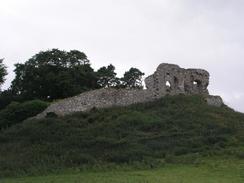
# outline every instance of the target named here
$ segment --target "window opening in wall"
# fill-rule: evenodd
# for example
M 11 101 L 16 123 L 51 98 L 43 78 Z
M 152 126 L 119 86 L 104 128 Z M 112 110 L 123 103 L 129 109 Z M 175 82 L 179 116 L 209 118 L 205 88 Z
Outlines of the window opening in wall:
M 171 90 L 171 83 L 168 81 L 166 81 L 166 92 L 170 92 Z
M 166 81 L 166 86 L 170 88 L 171 86 L 170 82 L 168 81 Z
M 201 86 L 201 81 L 197 80 L 194 80 L 193 83 L 194 86 L 199 87 Z

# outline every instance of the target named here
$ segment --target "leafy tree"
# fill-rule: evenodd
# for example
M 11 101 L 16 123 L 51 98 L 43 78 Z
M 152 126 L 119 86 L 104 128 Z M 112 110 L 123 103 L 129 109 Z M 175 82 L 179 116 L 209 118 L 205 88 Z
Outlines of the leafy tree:
M 26 99 L 14 94 L 11 89 L 7 89 L 9 90 L 5 90 L 0 93 L 0 110 L 4 109 L 4 108 L 12 102 L 14 101 L 19 102 L 24 102 Z
M 90 63 L 85 54 L 77 50 L 72 50 L 69 52 L 63 51 L 56 49 L 46 51 L 42 51 L 35 55 L 23 64 L 15 64 L 15 72 L 16 76 L 12 83 L 11 88 L 15 94 L 24 96 L 27 98 L 52 99 L 57 99 L 69 97 L 88 90 L 94 89 L 98 87 L 97 83 L 97 79 L 94 71 L 90 65 Z
M 0 86 L 4 83 L 5 79 L 5 77 L 7 74 L 6 66 L 3 64 L 3 59 L 0 59 Z
M 136 68 L 131 68 L 130 70 L 124 73 L 124 77 L 120 80 L 122 80 L 122 84 L 124 87 L 135 88 L 139 88 L 139 89 L 143 88 L 142 81 L 142 76 L 145 74 L 138 69 Z
M 99 86 L 107 88 L 108 87 L 114 87 L 118 85 L 119 83 L 119 79 L 117 78 L 116 77 L 117 74 L 115 72 L 115 67 L 111 64 L 106 67 L 105 66 L 100 68 L 97 72 L 98 80 L 98 82 Z

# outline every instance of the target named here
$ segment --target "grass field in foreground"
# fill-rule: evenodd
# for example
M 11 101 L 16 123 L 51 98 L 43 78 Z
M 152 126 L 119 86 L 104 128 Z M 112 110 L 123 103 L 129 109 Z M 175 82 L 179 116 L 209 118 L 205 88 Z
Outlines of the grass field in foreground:
M 163 167 L 157 169 L 145 170 L 122 170 L 104 171 L 94 172 L 90 171 L 82 172 L 70 173 L 37 177 L 30 177 L 0 180 L 1 183 L 244 183 L 244 160 L 232 160 L 222 160 L 206 161 L 205 163 L 198 165 L 166 165 Z

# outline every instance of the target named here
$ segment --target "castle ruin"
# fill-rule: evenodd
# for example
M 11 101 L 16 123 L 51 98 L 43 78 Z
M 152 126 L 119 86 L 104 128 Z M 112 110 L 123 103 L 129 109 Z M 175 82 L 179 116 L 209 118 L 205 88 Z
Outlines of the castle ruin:
M 155 100 L 163 97 L 167 95 L 179 95 L 177 94 L 193 95 L 197 94 L 204 95 L 207 103 L 214 106 L 220 107 L 223 103 L 221 97 L 217 96 L 210 96 L 207 88 L 209 84 L 209 74 L 206 70 L 198 69 L 188 69 L 180 68 L 178 65 L 163 63 L 158 66 L 158 67 L 154 74 L 149 76 L 145 79 L 146 89 L 126 89 L 104 88 L 96 90 L 85 92 L 77 96 L 72 97 L 61 100 L 51 104 L 45 111 L 35 117 L 37 118 L 41 118 L 45 117 L 48 113 L 52 112 L 60 116 L 62 116 L 76 112 L 83 111 L 88 111 L 95 107 L 96 108 L 104 108 L 116 106 L 127 106 L 133 104 L 147 102 Z
M 168 94 L 168 95 L 187 94 L 208 94 L 208 90 L 207 88 L 209 84 L 209 74 L 207 71 L 200 69 L 185 69 L 181 68 L 177 65 L 171 64 L 166 64 L 164 63 L 159 65 L 155 73 L 145 79 L 146 86 L 150 93 L 156 98 L 160 98 Z

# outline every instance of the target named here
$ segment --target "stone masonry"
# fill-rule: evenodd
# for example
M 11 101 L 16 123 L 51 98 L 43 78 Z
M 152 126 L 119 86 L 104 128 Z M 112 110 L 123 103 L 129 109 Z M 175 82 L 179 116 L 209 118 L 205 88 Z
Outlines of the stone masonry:
M 200 69 L 185 69 L 181 68 L 177 65 L 169 64 L 160 64 L 154 74 L 150 76 L 145 79 L 146 87 L 155 98 L 160 98 L 168 94 L 170 95 L 185 94 L 208 94 L 208 92 L 207 88 L 209 84 L 209 74 L 207 71 Z
M 191 95 L 197 94 L 204 95 L 207 103 L 211 105 L 220 107 L 223 103 L 221 97 L 217 96 L 210 96 L 207 88 L 209 84 L 209 74 L 207 71 L 200 69 L 187 69 L 181 68 L 177 65 L 164 63 L 159 65 L 157 69 L 153 75 L 148 76 L 145 80 L 146 85 L 146 89 L 124 89 L 104 88 L 96 90 L 85 92 L 77 96 L 69 98 L 64 99 L 51 104 L 45 111 L 35 117 L 37 118 L 41 118 L 45 117 L 48 113 L 52 112 L 58 114 L 56 115 L 62 116 L 76 112 L 83 111 L 88 111 L 95 107 L 96 108 L 104 108 L 116 106 L 126 106 L 137 103 L 141 103 L 151 101 L 165 96 L 166 95 L 176 95 L 180 94 Z

